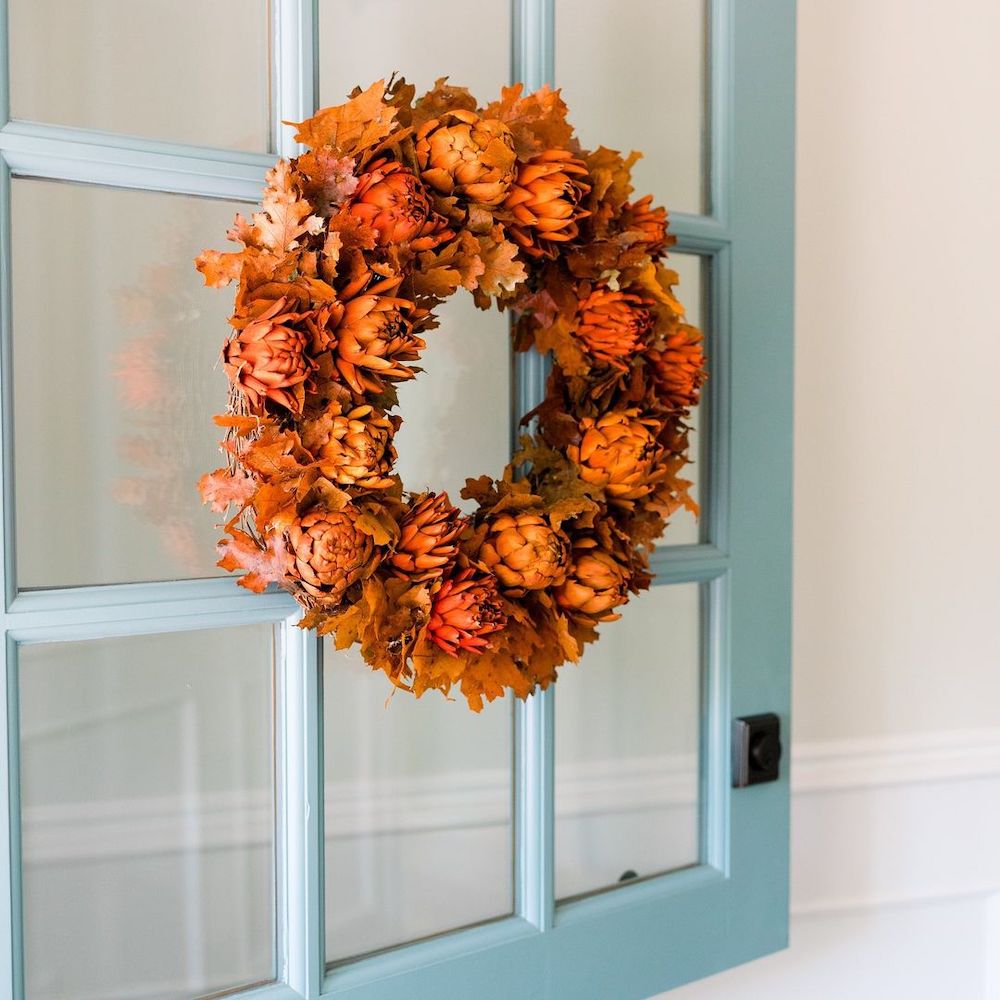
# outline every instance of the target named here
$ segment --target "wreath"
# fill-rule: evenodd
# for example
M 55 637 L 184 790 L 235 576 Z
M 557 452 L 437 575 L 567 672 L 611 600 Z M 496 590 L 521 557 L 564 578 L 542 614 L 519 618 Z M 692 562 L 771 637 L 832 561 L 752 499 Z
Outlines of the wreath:
M 440 81 L 422 98 L 403 79 L 377 84 L 295 126 L 306 152 L 269 170 L 261 208 L 248 219 L 238 215 L 227 237 L 241 247 L 233 252 L 205 251 L 195 262 L 210 287 L 237 282 L 232 328 L 221 354 L 231 389 L 223 416 L 225 467 L 201 477 L 202 500 L 229 516 L 219 548 L 221 568 L 244 571 L 239 584 L 257 593 L 276 583 L 306 608 L 300 625 L 333 636 L 338 650 L 357 643 L 367 663 L 413 695 L 458 686 L 474 710 L 509 690 L 520 698 L 555 681 L 557 668 L 598 638 L 597 627 L 651 582 L 648 553 L 676 509 L 697 510 L 685 478 L 689 414 L 705 377 L 702 333 L 687 323 L 674 291 L 679 277 L 662 263 L 671 244 L 665 211 L 646 197 L 631 202 L 630 168 L 640 154 L 580 148 L 558 91 L 504 88 L 499 99 L 481 109 L 469 91 Z M 543 403 L 524 418 L 520 447 L 500 478 L 469 478 L 460 495 L 476 507 L 466 515 L 442 492 L 407 493 L 395 472 L 396 384 L 414 378 L 437 307 L 460 287 L 470 290 L 478 307 L 510 309 L 514 350 L 552 353 L 553 363 Z

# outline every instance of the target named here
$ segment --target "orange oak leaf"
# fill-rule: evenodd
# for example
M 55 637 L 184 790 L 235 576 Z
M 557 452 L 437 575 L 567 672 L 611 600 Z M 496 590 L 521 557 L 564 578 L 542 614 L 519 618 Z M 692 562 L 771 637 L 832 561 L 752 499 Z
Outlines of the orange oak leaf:
M 427 251 L 418 255 L 419 270 L 414 274 L 414 288 L 417 293 L 442 298 L 449 296 L 460 286 L 472 290 L 476 288 L 485 269 L 481 254 L 480 244 L 472 234 L 464 231 L 442 249 Z
M 266 175 L 267 181 L 261 211 L 253 214 L 253 228 L 244 234 L 259 247 L 280 253 L 298 246 L 298 238 L 306 234 L 316 235 L 323 231 L 323 220 L 318 216 L 312 214 L 312 207 L 309 202 L 301 197 L 294 184 L 293 173 L 290 162 L 281 160 Z
M 606 201 L 616 209 L 624 205 L 633 189 L 630 180 L 630 172 L 632 167 L 643 155 L 633 150 L 625 159 L 618 151 L 601 146 L 596 150 L 586 155 L 585 160 L 592 183 L 591 198 L 594 202 Z
M 303 195 L 314 207 L 319 215 L 328 217 L 354 193 L 358 184 L 353 157 L 340 157 L 328 147 L 305 153 L 294 162 L 295 168 L 304 179 L 302 187 Z
M 352 156 L 373 146 L 390 133 L 394 126 L 398 108 L 384 102 L 385 80 L 379 80 L 344 104 L 321 109 L 311 118 L 299 123 L 284 122 L 297 128 L 295 140 L 315 149 L 326 146 L 330 147 L 342 156 Z
M 573 131 L 566 119 L 567 109 L 559 90 L 552 90 L 547 84 L 535 92 L 522 96 L 523 84 L 502 88 L 500 100 L 489 104 L 482 113 L 484 118 L 494 118 L 506 123 L 513 133 L 517 155 L 523 160 L 545 149 L 568 149 L 572 139 Z
M 569 325 L 561 315 L 547 326 L 535 325 L 532 330 L 532 342 L 537 351 L 544 354 L 551 352 L 564 373 L 568 375 L 579 375 L 586 374 L 590 366 L 585 353 L 581 346 L 578 338 L 573 335 Z
M 476 287 L 488 296 L 497 296 L 505 292 L 510 292 L 527 279 L 527 271 L 524 264 L 517 256 L 518 248 L 514 243 L 502 238 L 502 228 L 498 227 L 490 237 L 479 236 L 479 258 L 484 266 Z
M 240 278 L 243 266 L 244 251 L 230 252 L 221 252 L 217 250 L 207 249 L 195 258 L 195 265 L 198 271 L 203 275 L 205 285 L 210 287 L 221 288 Z
M 477 101 L 467 88 L 448 84 L 448 77 L 441 77 L 436 80 L 433 87 L 416 101 L 413 113 L 414 123 L 418 125 L 452 111 L 461 109 L 476 112 Z
M 227 468 L 221 468 L 211 473 L 207 473 L 200 478 L 198 487 L 203 503 L 209 505 L 212 510 L 218 512 L 226 510 L 230 505 L 234 504 L 241 508 L 247 504 L 255 492 L 256 482 L 242 470 L 232 472 Z
M 276 534 L 269 537 L 263 547 L 248 534 L 235 528 L 230 528 L 229 536 L 219 541 L 217 549 L 221 557 L 216 565 L 229 571 L 244 569 L 246 574 L 238 580 L 238 585 L 257 593 L 262 593 L 270 583 L 280 582 L 284 580 L 285 543 L 282 535 Z
M 679 281 L 678 273 L 659 264 L 648 263 L 637 271 L 632 280 L 633 287 L 646 293 L 653 303 L 664 320 L 681 319 L 685 314 L 685 309 L 673 292 L 673 288 Z

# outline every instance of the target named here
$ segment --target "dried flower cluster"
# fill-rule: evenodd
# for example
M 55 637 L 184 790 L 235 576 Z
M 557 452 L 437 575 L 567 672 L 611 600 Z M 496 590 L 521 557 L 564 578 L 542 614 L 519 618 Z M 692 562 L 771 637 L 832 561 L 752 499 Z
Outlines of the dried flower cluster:
M 647 197 L 631 202 L 630 158 L 603 147 L 589 153 L 576 142 L 558 91 L 508 88 L 487 107 L 443 80 L 419 100 L 406 82 L 376 85 L 296 126 L 307 152 L 270 170 L 261 209 L 248 219 L 238 216 L 228 235 L 240 249 L 204 252 L 195 263 L 211 287 L 238 282 L 232 326 L 222 357 L 231 385 L 229 408 L 216 422 L 225 428 L 226 466 L 201 478 L 202 497 L 215 511 L 229 511 L 219 565 L 244 572 L 240 584 L 258 593 L 273 583 L 289 590 L 307 610 L 302 625 L 333 636 L 339 649 L 357 642 L 367 662 L 414 695 L 458 686 L 474 709 L 509 690 L 521 698 L 548 684 L 630 597 L 650 584 L 647 552 L 677 508 L 696 509 L 680 473 L 687 460 L 687 420 L 705 377 L 702 335 L 687 323 L 673 291 L 678 276 L 662 263 L 670 244 L 666 212 Z M 524 421 L 532 430 L 500 478 L 469 479 L 461 495 L 478 506 L 466 516 L 442 493 L 407 494 L 395 472 L 396 384 L 414 377 L 437 306 L 460 287 L 471 291 L 478 306 L 512 310 L 516 349 L 553 353 L 546 400 Z

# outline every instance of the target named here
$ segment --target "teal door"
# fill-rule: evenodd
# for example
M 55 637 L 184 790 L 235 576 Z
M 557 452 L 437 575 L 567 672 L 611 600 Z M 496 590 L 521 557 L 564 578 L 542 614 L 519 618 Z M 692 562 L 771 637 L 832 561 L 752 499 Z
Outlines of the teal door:
M 261 0 L 47 3 L 4 2 L 0 200 L 4 631 L 6 647 L 0 804 L 0 994 L 22 1000 L 225 996 L 318 1000 L 639 1000 L 786 946 L 788 898 L 788 764 L 773 782 L 733 788 L 731 750 L 733 720 L 773 712 L 789 737 L 791 518 L 794 0 L 518 0 L 471 4 L 457 0 Z M 508 79 L 562 86 L 584 144 L 646 149 L 636 184 L 670 207 L 681 300 L 707 334 L 711 381 L 695 417 L 695 484 L 702 520 L 677 518 L 655 555 L 656 585 L 607 628 L 596 652 L 527 704 L 494 703 L 479 718 L 444 700 L 391 703 L 353 660 L 296 629 L 297 607 L 283 594 L 245 595 L 214 568 L 212 519 L 197 507 L 196 472 L 215 466 L 210 420 L 224 389 L 212 367 L 228 304 L 197 286 L 190 259 L 253 201 L 275 156 L 296 152 L 284 120 L 299 120 L 395 67 L 426 86 L 445 73 L 482 95 Z M 531 356 L 509 365 L 503 321 L 449 302 L 428 395 L 405 400 L 412 466 L 403 476 L 448 486 L 507 459 L 511 422 L 540 399 L 546 366 Z M 493 377 L 472 399 L 461 374 L 472 364 Z M 447 449 L 420 422 L 447 418 Z

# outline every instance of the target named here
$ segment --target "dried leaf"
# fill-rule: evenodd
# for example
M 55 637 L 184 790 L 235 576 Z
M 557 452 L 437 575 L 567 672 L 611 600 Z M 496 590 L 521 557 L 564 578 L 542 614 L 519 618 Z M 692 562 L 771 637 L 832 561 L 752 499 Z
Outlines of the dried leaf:
M 313 149 L 329 147 L 341 156 L 355 156 L 360 152 L 373 146 L 389 134 L 394 126 L 398 108 L 384 102 L 385 88 L 384 79 L 374 83 L 365 91 L 352 98 L 344 104 L 323 109 L 302 123 L 284 122 L 296 127 L 295 140 Z
M 511 292 L 527 279 L 527 271 L 524 264 L 518 256 L 518 249 L 516 245 L 502 237 L 502 227 L 498 227 L 490 237 L 479 236 L 479 257 L 483 266 L 476 285 L 484 293 L 491 296 L 497 296 L 505 292 Z
M 356 190 L 358 183 L 353 158 L 339 156 L 328 147 L 302 154 L 294 163 L 296 171 L 304 178 L 302 194 L 312 205 L 320 216 L 326 218 L 333 214 Z
M 206 286 L 219 288 L 227 285 L 235 280 L 239 280 L 243 267 L 244 255 L 243 251 L 235 252 L 223 252 L 209 249 L 200 254 L 195 260 L 196 269 L 204 276 L 204 282 Z
M 413 114 L 413 124 L 418 125 L 449 112 L 462 109 L 475 112 L 477 105 L 477 101 L 467 88 L 449 85 L 445 76 L 436 80 L 433 88 L 422 96 L 416 103 Z
M 218 512 L 226 511 L 227 507 L 234 504 L 241 509 L 249 502 L 256 489 L 256 482 L 244 472 L 240 470 L 232 472 L 226 467 L 204 475 L 199 480 L 198 487 L 203 503 L 209 505 L 212 510 Z
M 228 537 L 221 539 L 217 548 L 221 557 L 217 565 L 229 571 L 244 569 L 245 575 L 238 580 L 238 585 L 257 593 L 262 593 L 270 583 L 284 581 L 285 545 L 283 537 L 279 534 L 272 535 L 263 546 L 245 532 L 231 527 Z
M 514 136 L 516 151 L 520 159 L 524 160 L 545 149 L 563 149 L 570 148 L 573 132 L 566 119 L 567 109 L 559 90 L 552 90 L 547 84 L 533 93 L 522 96 L 523 84 L 518 83 L 513 86 L 502 88 L 500 100 L 489 104 L 482 113 L 484 118 L 496 118 L 508 125 Z
M 288 161 L 281 160 L 269 171 L 261 211 L 253 214 L 253 229 L 246 234 L 254 246 L 280 253 L 296 248 L 300 237 L 307 234 L 316 235 L 323 231 L 323 220 L 318 216 L 312 214 L 312 207 L 295 188 L 293 171 Z

